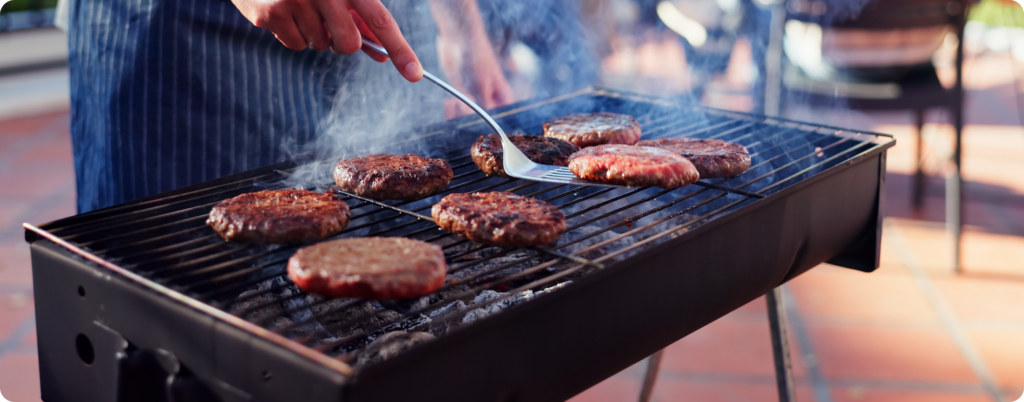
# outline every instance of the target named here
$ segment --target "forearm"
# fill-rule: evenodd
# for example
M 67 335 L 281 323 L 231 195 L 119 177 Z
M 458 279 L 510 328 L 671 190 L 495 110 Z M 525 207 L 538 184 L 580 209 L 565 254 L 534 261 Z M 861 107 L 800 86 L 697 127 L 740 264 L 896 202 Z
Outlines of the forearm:
M 460 39 L 464 40 L 473 38 L 478 39 L 487 37 L 480 11 L 476 0 L 430 0 L 429 4 L 431 11 L 439 30 L 439 34 L 442 38 L 451 40 Z

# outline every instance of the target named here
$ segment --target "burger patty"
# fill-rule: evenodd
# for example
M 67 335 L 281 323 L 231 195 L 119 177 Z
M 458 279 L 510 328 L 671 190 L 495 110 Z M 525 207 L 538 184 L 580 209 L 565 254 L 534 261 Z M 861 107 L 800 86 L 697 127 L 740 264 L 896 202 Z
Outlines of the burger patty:
M 403 156 L 386 154 L 376 154 L 340 161 L 336 167 L 334 175 L 336 184 L 343 190 L 365 197 L 378 200 L 411 200 L 423 198 L 442 190 L 453 178 L 453 171 L 447 160 L 430 158 L 409 154 Z
M 353 297 L 382 300 L 407 299 L 426 295 L 442 287 L 445 280 L 447 268 L 442 249 L 436 245 L 416 240 L 398 237 L 365 237 L 340 239 L 305 247 L 297 251 L 288 261 L 287 270 L 289 278 L 302 290 L 331 297 Z
M 577 176 L 584 179 L 629 186 L 655 186 L 669 189 L 695 183 L 700 177 L 696 167 L 688 160 L 672 152 L 657 148 L 628 145 L 602 145 L 585 148 L 571 156 L 568 168 Z
M 751 163 L 751 157 L 745 146 L 715 139 L 671 138 L 647 140 L 640 141 L 635 145 L 660 148 L 676 153 L 686 158 L 696 166 L 701 178 L 721 178 L 738 176 L 747 170 Z
M 569 142 L 555 138 L 540 136 L 529 136 L 517 134 L 509 136 L 509 140 L 532 161 L 539 164 L 562 166 L 567 166 L 569 156 L 580 149 L 577 146 Z M 475 164 L 485 173 L 490 176 L 507 176 L 503 166 L 503 148 L 500 135 L 494 134 L 479 137 L 471 149 L 471 157 Z
M 312 191 L 292 189 L 288 190 L 268 190 L 240 195 L 217 203 L 212 209 L 206 222 L 226 240 L 240 242 L 258 244 L 302 244 L 322 239 L 342 231 L 349 224 L 350 214 L 348 206 L 333 193 L 317 193 Z
M 474 242 L 502 246 L 539 246 L 556 240 L 566 229 L 565 217 L 558 208 L 544 201 L 522 196 L 507 192 L 487 192 L 489 193 L 450 194 L 433 206 L 431 213 L 434 220 L 442 229 L 465 237 Z
M 545 136 L 559 139 L 571 142 L 581 148 L 605 144 L 623 144 L 632 145 L 641 139 L 641 126 L 632 116 L 612 113 L 588 113 L 586 114 L 572 114 L 556 118 L 543 124 L 543 131 Z

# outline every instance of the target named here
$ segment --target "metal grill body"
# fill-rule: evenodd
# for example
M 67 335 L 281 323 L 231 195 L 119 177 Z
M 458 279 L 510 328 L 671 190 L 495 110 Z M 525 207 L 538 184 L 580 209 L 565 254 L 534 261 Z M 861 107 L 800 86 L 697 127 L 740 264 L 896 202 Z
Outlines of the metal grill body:
M 645 139 L 683 136 L 720 139 L 746 145 L 752 154 L 752 169 L 736 178 L 707 180 L 679 189 L 574 187 L 483 176 L 468 157 L 468 147 L 486 128 L 472 119 L 428 130 L 417 139 L 454 165 L 455 178 L 443 194 L 412 202 L 378 202 L 345 193 L 325 182 L 311 184 L 338 192 L 350 206 L 354 220 L 338 236 L 404 236 L 441 244 L 451 269 L 444 290 L 415 301 L 372 303 L 360 300 L 330 300 L 304 294 L 287 281 L 283 266 L 295 247 L 225 244 L 203 221 L 214 203 L 242 193 L 294 184 L 295 164 L 283 163 L 27 229 L 32 248 L 42 385 L 45 400 L 130 400 L 133 394 L 145 400 L 406 400 L 562 400 L 577 393 L 825 261 L 869 272 L 877 267 L 886 149 L 895 144 L 892 137 L 702 108 L 682 107 L 662 100 L 594 89 L 542 102 L 514 105 L 494 114 L 502 126 L 536 134 L 545 120 L 567 113 L 605 111 L 633 114 L 642 123 Z M 507 190 L 552 202 L 567 215 L 569 230 L 553 245 L 527 249 L 484 247 L 439 230 L 429 217 L 429 207 L 445 193 Z M 438 338 L 382 362 L 367 361 L 366 344 L 393 330 L 431 332 Z M 85 365 L 81 336 L 87 338 L 96 360 Z

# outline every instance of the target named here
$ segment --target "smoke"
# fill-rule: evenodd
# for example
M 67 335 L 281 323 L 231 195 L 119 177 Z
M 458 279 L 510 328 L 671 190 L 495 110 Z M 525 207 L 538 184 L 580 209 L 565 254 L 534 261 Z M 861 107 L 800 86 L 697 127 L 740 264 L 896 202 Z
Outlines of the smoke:
M 707 95 L 712 80 L 726 72 L 742 38 L 749 44 L 750 66 L 764 66 L 773 4 L 766 0 L 584 0 L 573 2 L 538 0 L 477 0 L 488 35 L 518 101 L 550 98 L 595 85 L 672 97 L 683 106 L 702 102 L 725 108 L 757 111 L 764 95 L 761 90 L 765 74 L 763 67 L 742 73 L 750 77 L 747 103 L 733 101 L 728 96 L 717 103 Z M 450 96 L 427 81 L 408 83 L 387 63 L 376 63 L 362 53 L 333 59 L 325 86 L 332 99 L 332 111 L 319 122 L 314 140 L 306 144 L 284 143 L 291 158 L 302 163 L 284 184 L 291 187 L 316 188 L 333 183 L 332 168 L 339 160 L 375 153 L 411 153 L 438 157 L 438 144 L 416 138 L 433 130 L 434 125 L 444 122 L 444 101 Z M 444 77 L 438 61 L 438 31 L 428 3 L 394 0 L 385 2 L 427 70 Z M 816 24 L 824 26 L 856 16 L 871 0 L 801 0 L 788 2 L 789 13 L 811 15 Z M 671 30 L 663 20 L 665 5 L 670 3 L 689 19 L 704 26 L 704 43 L 697 45 Z M 539 127 L 509 127 L 539 135 Z M 645 60 L 654 60 L 654 67 L 638 68 Z M 800 98 L 788 106 L 801 106 Z M 472 130 L 488 132 L 481 127 Z
M 397 72 L 391 62 L 377 63 L 362 53 L 334 58 L 325 81 L 325 92 L 333 98 L 331 112 L 318 123 L 314 140 L 301 146 L 291 143 L 282 144 L 292 159 L 302 163 L 284 183 L 288 186 L 302 188 L 316 188 L 333 183 L 333 167 L 339 160 L 377 153 L 412 153 L 426 155 L 436 151 L 421 141 L 411 141 L 415 136 L 423 134 L 425 128 L 444 120 L 442 104 L 447 93 L 425 80 L 415 83 L 408 82 Z M 431 18 L 427 2 L 385 1 L 405 36 L 427 71 L 440 73 L 437 60 L 437 29 Z

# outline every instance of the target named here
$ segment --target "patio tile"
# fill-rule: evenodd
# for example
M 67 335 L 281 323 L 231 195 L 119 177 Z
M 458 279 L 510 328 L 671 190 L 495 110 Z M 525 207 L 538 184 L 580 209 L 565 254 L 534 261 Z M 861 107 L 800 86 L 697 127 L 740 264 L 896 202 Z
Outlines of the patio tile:
M 945 220 L 945 203 L 944 196 L 935 194 L 943 190 L 941 180 L 936 178 L 929 179 L 923 202 L 921 208 L 916 208 L 912 205 L 911 184 L 909 178 L 901 180 L 896 177 L 892 177 L 887 180 L 905 183 L 906 188 L 893 189 L 900 184 L 887 185 L 886 203 L 884 212 L 886 217 L 891 217 L 909 219 L 930 223 L 943 224 Z
M 0 138 L 8 134 L 34 133 L 50 124 L 54 121 L 60 119 L 67 119 L 68 111 L 61 111 L 39 115 L 12 119 L 0 120 Z
M 1015 330 L 969 330 L 969 335 L 976 346 L 991 372 L 998 386 L 1015 390 L 1024 391 L 1024 329 L 1019 327 Z
M 37 336 L 36 331 L 34 328 L 32 331 L 21 339 L 21 343 L 24 345 L 31 345 L 36 346 L 37 344 Z
M 14 197 L 0 197 L 0 228 L 5 228 L 9 225 L 20 225 L 20 222 L 16 222 L 17 218 L 23 214 L 27 210 L 32 206 L 29 200 L 22 200 L 14 201 Z
M 951 241 L 943 223 L 923 222 L 897 218 L 888 218 L 887 222 L 893 225 L 899 230 L 903 241 L 915 257 L 921 269 L 930 274 L 948 275 L 953 272 L 950 263 L 951 253 L 950 249 Z
M 49 197 L 54 193 L 67 188 L 74 188 L 74 177 L 41 174 L 23 173 L 16 175 L 0 175 L 0 196 L 20 196 L 29 199 L 35 199 Z
M 934 278 L 933 282 L 958 317 L 965 322 L 972 320 L 992 320 L 1024 324 L 1024 281 L 980 279 L 960 277 L 956 278 Z
M 5 131 L 1 121 L 0 124 L 0 150 L 4 150 L 29 138 L 35 134 L 34 132 L 10 131 Z
M 751 374 L 774 375 L 771 339 L 766 316 L 763 322 L 720 319 L 678 341 L 667 348 L 662 363 L 663 369 L 690 372 L 708 372 L 738 374 Z
M 774 363 L 765 297 L 761 297 L 667 347 L 662 364 L 665 369 L 692 372 L 774 375 Z M 808 375 L 803 359 L 805 352 L 801 350 L 791 326 L 787 331 L 791 362 L 795 378 L 802 378 Z
M 886 275 L 868 274 L 843 268 L 819 267 L 793 280 L 790 288 L 797 299 L 797 304 L 800 311 L 808 320 L 819 318 L 831 318 L 870 320 L 874 322 L 888 322 L 894 325 L 913 323 L 928 325 L 937 323 L 935 314 L 922 294 L 918 291 L 913 278 L 901 275 Z
M 978 381 L 949 337 L 940 329 L 859 327 L 855 328 L 842 328 L 818 326 L 809 326 L 809 331 L 824 375 L 830 379 L 852 379 L 902 381 L 944 382 L 960 384 L 974 384 Z
M 1011 276 L 1017 276 L 1024 280 L 1024 237 L 1011 235 L 990 233 L 974 230 L 966 230 L 963 234 L 963 268 L 965 272 L 974 273 L 980 273 L 1001 274 Z
M 834 402 L 991 402 L 990 396 L 982 392 L 968 393 L 947 392 L 945 393 L 937 392 L 915 391 L 897 391 L 885 389 L 858 387 L 844 387 L 842 388 L 833 388 L 831 393 Z
M 37 357 L 30 355 L 9 353 L 0 358 L 0 390 L 5 398 L 13 402 L 31 402 L 40 401 L 39 371 Z
M 636 400 L 639 395 L 641 385 L 639 380 L 626 378 L 620 375 L 609 378 L 570 399 L 569 402 L 616 402 Z
M 61 165 L 62 168 L 72 168 L 73 157 L 70 136 L 66 129 L 62 129 L 60 134 L 45 142 L 37 145 L 32 149 L 20 155 L 15 161 L 15 163 L 23 162 L 40 163 L 55 163 Z
M 893 245 L 891 242 L 885 240 L 889 235 L 884 227 L 882 235 L 883 239 L 880 248 L 880 266 L 876 271 L 871 273 L 873 275 L 882 274 L 906 276 L 912 273 L 906 268 L 904 259 L 897 249 Z
M 669 380 L 660 379 L 655 388 L 653 400 L 660 402 L 679 401 L 722 402 L 739 402 L 744 401 L 757 402 L 778 400 L 778 393 L 773 377 L 754 382 L 740 382 L 718 381 L 708 382 Z M 813 391 L 807 386 L 797 385 L 796 390 L 796 401 L 813 401 Z
M 5 292 L 0 294 L 0 343 L 6 342 L 15 330 L 34 314 L 32 294 L 28 292 Z M 14 343 L 20 339 L 13 339 Z
M 766 298 L 762 296 L 748 303 L 736 310 L 736 312 L 744 312 L 752 314 L 767 314 L 767 305 Z
M 0 244 L 0 285 L 6 285 L 23 286 L 27 288 L 31 288 L 32 277 L 29 246 L 18 238 L 14 243 Z

